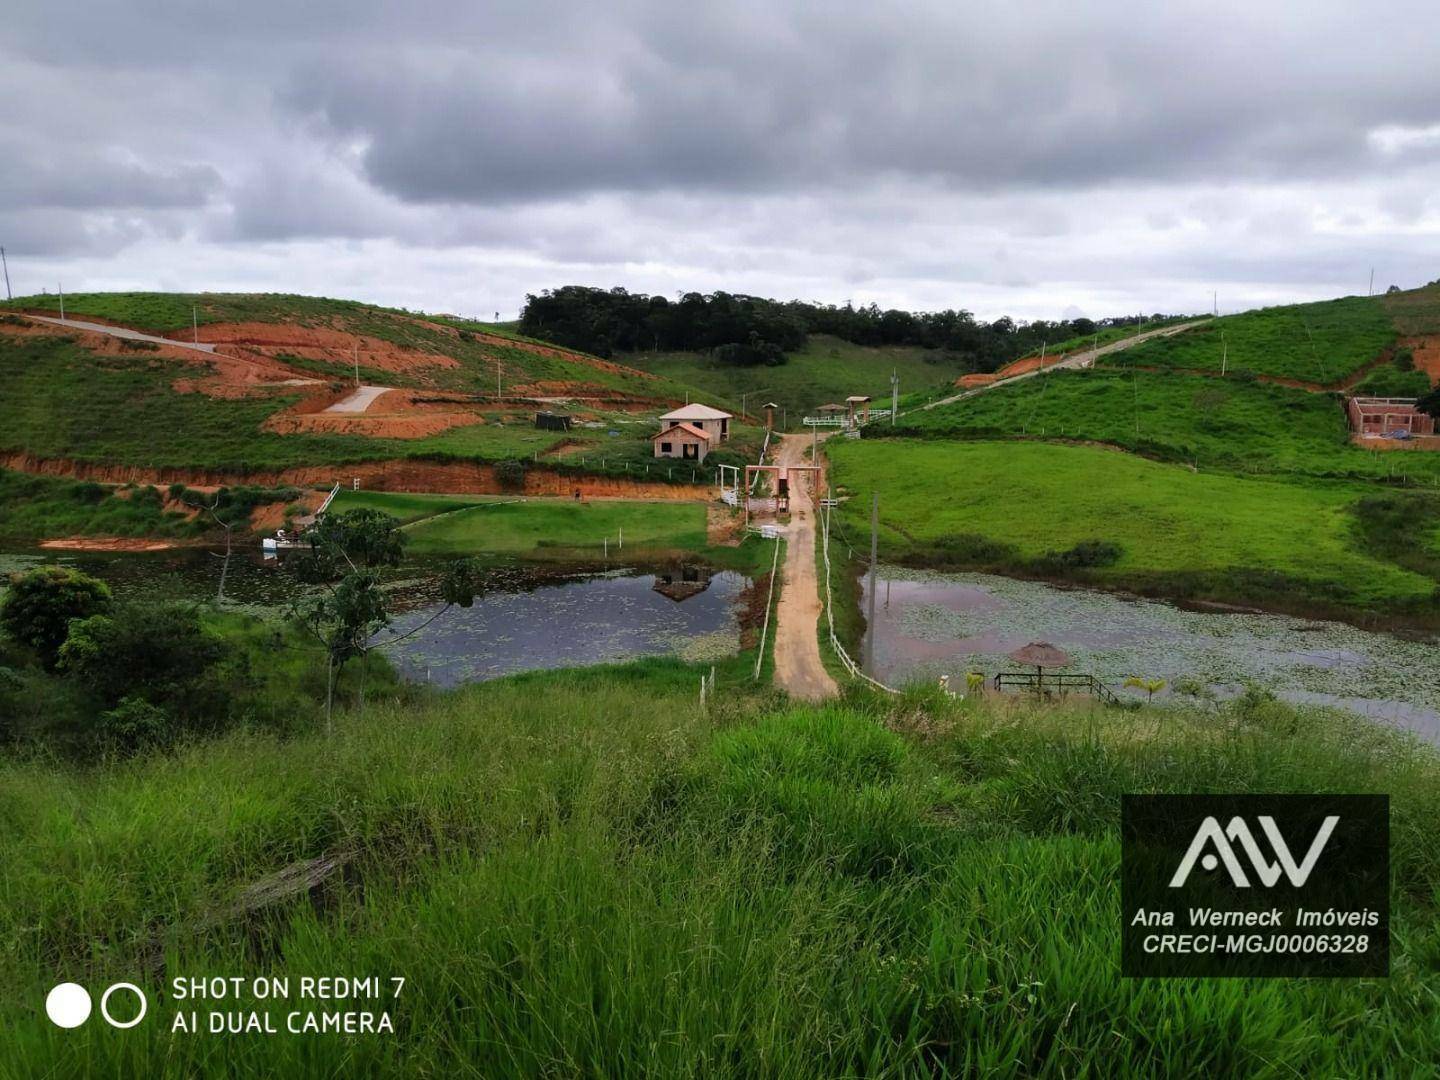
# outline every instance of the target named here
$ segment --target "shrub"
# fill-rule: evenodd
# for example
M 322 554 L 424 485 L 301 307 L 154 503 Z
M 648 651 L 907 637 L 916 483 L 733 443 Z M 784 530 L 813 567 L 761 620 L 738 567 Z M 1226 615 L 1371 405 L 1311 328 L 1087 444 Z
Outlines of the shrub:
M 1006 543 L 975 533 L 959 533 L 939 537 L 934 545 L 946 562 L 992 565 L 1011 562 L 1018 556 L 1017 550 Z
M 507 490 L 517 491 L 523 489 L 527 470 L 524 461 L 517 459 L 507 459 L 497 463 L 495 467 L 495 476 L 501 487 Z
M 1123 550 L 1119 545 L 1109 541 L 1094 539 L 1080 542 L 1069 549 L 1060 552 L 1052 551 L 1042 557 L 1042 561 L 1057 566 L 1068 568 L 1098 568 L 1114 565 L 1121 557 Z
M 228 714 L 226 702 L 213 699 L 224 692 L 210 686 L 205 676 L 230 653 L 224 641 L 202 626 L 198 609 L 187 605 L 136 605 L 116 609 L 113 614 L 97 615 L 73 622 L 59 656 L 59 670 L 82 682 L 107 708 L 116 709 L 126 698 L 137 698 L 167 709 L 178 721 L 213 723 Z
M 168 740 L 172 720 L 164 710 L 139 697 L 126 696 L 116 707 L 101 714 L 98 723 L 99 734 L 110 749 L 128 754 L 163 744 Z
M 52 671 L 69 632 L 71 621 L 102 615 L 111 609 L 112 597 L 109 589 L 103 582 L 70 568 L 51 565 L 38 568 L 22 575 L 12 575 L 10 588 L 0 603 L 0 628 L 14 640 L 34 650 L 43 665 Z

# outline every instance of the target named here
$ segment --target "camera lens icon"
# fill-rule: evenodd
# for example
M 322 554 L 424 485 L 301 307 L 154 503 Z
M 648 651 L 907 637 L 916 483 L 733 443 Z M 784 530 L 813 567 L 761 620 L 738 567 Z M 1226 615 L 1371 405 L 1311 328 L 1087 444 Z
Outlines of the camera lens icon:
M 107 1023 L 118 1029 L 127 1029 L 138 1025 L 148 1012 L 148 1001 L 143 991 L 133 983 L 121 982 L 112 985 L 105 990 L 100 999 L 100 1013 Z M 48 994 L 46 1000 L 46 1012 L 51 1021 L 59 1027 L 69 1029 L 79 1027 L 90 1017 L 93 1007 L 91 995 L 83 986 L 72 982 L 57 984 Z M 110 1001 L 117 991 L 128 991 L 138 999 L 138 1011 L 133 1018 L 126 1020 L 118 1019 L 110 1012 Z

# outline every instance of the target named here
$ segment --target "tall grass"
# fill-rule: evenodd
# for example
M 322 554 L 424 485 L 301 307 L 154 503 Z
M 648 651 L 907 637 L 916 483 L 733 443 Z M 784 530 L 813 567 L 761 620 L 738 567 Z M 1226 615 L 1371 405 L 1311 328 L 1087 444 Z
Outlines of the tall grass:
M 1437 995 L 1440 775 L 1435 755 L 1365 723 L 1253 699 L 1220 714 L 959 703 L 928 696 L 796 710 L 744 690 L 744 663 L 725 667 L 719 712 L 701 716 L 683 665 L 656 661 L 626 668 L 519 678 L 437 699 L 419 710 L 381 706 L 343 721 L 336 735 L 279 742 L 245 735 L 94 774 L 15 764 L 0 772 L 4 906 L 6 1038 L 15 1075 L 768 1075 L 1420 1075 L 1440 1053 Z M 1389 981 L 1122 980 L 1118 974 L 1118 799 L 1124 791 L 1384 791 L 1392 793 L 1397 950 Z M 92 984 L 129 977 L 157 991 L 157 975 L 136 975 L 158 939 L 166 975 L 365 974 L 409 979 L 393 1011 L 394 1037 L 170 1036 L 168 1002 L 135 1031 L 52 1029 L 38 1013 L 45 987 L 65 976 Z M 317 895 L 221 919 L 239 887 L 292 861 L 338 850 L 352 853 L 351 871 Z

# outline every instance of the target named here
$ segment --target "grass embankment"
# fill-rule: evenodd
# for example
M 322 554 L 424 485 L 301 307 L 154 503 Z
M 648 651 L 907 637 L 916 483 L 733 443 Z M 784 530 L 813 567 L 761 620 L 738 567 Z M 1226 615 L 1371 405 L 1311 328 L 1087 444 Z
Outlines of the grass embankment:
M 1053 372 L 991 390 L 940 408 L 909 413 L 901 420 L 898 435 L 928 438 L 981 438 L 998 435 L 1105 442 L 1156 459 L 1236 472 L 1359 478 L 1411 478 L 1426 486 L 1440 480 L 1440 454 L 1424 452 L 1376 453 L 1353 444 L 1340 396 L 1313 392 L 1243 378 L 1148 372 L 1125 372 L 1102 368 Z M 1416 372 L 1401 373 L 1387 366 L 1370 378 L 1424 376 Z M 884 426 L 867 431 L 867 438 L 888 436 Z
M 207 524 L 184 512 L 166 506 L 164 495 L 156 488 L 118 489 L 95 483 L 28 475 L 0 469 L 0 540 L 13 542 L 72 536 L 147 537 L 188 538 L 203 533 Z
M 1420 1075 L 1440 1056 L 1437 998 L 1440 776 L 1435 759 L 1371 725 L 1251 700 L 1217 715 L 987 707 L 908 697 L 887 718 L 876 703 L 789 710 L 750 692 L 744 659 L 722 666 L 718 714 L 700 715 L 693 670 L 671 661 L 504 680 L 414 706 L 379 704 L 339 720 L 334 737 L 235 734 L 167 756 L 83 772 L 15 761 L 0 767 L 6 822 L 0 915 L 7 1059 L 16 1074 L 190 1076 L 355 1074 L 840 1075 Z M 1394 952 L 1389 980 L 1122 980 L 1119 976 L 1118 816 L 1122 792 L 1383 791 L 1392 794 Z M 405 977 L 399 1000 L 340 1002 L 197 1002 L 184 1008 L 256 1009 L 273 1014 L 281 1035 L 175 1036 L 168 978 L 326 975 Z M 150 994 L 150 1017 L 126 1033 L 95 1022 L 64 1032 L 43 1018 L 44 992 L 63 978 L 98 988 L 123 978 Z M 285 1013 L 310 1007 L 388 1009 L 394 1036 L 288 1036 Z M 259 910 L 235 910 L 236 897 L 286 866 L 330 854 L 347 862 L 310 896 L 284 897 Z
M 1324 385 L 1335 383 L 1377 359 L 1396 337 L 1395 327 L 1380 297 L 1348 297 L 1330 301 L 1268 308 L 1215 319 L 1181 334 L 1145 342 L 1105 358 L 1105 364 L 1183 370 L 1245 372 Z
M 1428 621 L 1436 617 L 1436 578 L 1392 562 L 1390 549 L 1361 530 L 1360 500 L 1381 494 L 1376 487 L 1342 482 L 1295 483 L 1203 473 L 1096 448 L 1021 442 L 926 442 L 869 439 L 828 444 L 834 482 L 851 496 L 840 513 L 850 536 L 867 534 L 871 491 L 881 492 L 881 555 L 887 559 L 1064 577 L 1156 595 L 1258 603 L 1286 610 L 1331 612 L 1351 617 L 1405 615 Z M 1091 539 L 1120 545 L 1114 561 L 1067 553 Z M 1410 513 L 1426 526 L 1436 518 L 1435 499 L 1411 494 Z
M 927 350 L 917 347 L 873 347 L 858 345 L 825 335 L 811 335 L 803 349 L 789 354 L 786 363 L 777 367 L 738 367 L 717 364 L 703 353 L 627 353 L 622 360 L 629 365 L 698 387 L 738 413 L 742 393 L 748 413 L 761 420 L 765 401 L 774 401 L 783 408 L 775 413 L 777 428 L 786 420 L 790 429 L 800 429 L 802 417 L 826 402 L 843 402 L 847 396 L 861 394 L 873 395 L 877 407 L 889 407 L 891 372 L 898 373 L 903 391 L 948 384 L 971 369 L 958 358 L 942 350 Z

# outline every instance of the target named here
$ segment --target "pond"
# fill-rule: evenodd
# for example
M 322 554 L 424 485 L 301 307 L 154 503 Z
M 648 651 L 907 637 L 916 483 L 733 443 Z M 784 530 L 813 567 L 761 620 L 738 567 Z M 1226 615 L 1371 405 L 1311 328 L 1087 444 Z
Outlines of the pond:
M 1188 611 L 1166 603 L 975 573 L 945 574 L 881 566 L 877 591 L 875 658 L 878 677 L 892 685 L 934 680 L 946 673 L 963 688 L 965 673 L 1018 669 L 1005 654 L 1032 641 L 1049 641 L 1071 654 L 1070 671 L 1095 675 L 1117 693 L 1145 698 L 1145 692 L 1121 687 L 1126 676 L 1165 680 L 1167 686 L 1156 700 L 1191 682 L 1224 699 L 1256 685 L 1290 701 L 1338 706 L 1412 731 L 1440 743 L 1440 646 L 1357 629 L 1346 624 L 1279 615 Z
M 412 637 L 394 641 L 434 616 L 441 607 L 435 585 L 440 563 L 414 559 L 384 575 L 392 598 L 393 628 L 375 639 L 405 677 L 447 686 L 524 671 L 615 662 L 648 656 L 676 656 L 693 661 L 716 660 L 739 651 L 741 603 L 749 578 L 732 571 L 712 571 L 696 564 L 655 566 L 563 567 L 505 564 L 488 569 L 472 608 L 451 608 Z M 219 560 L 205 550 L 190 548 L 144 553 L 43 552 L 14 548 L 0 552 L 0 575 L 48 561 L 71 565 L 108 582 L 118 595 L 157 599 L 212 600 L 218 583 Z M 264 617 L 279 617 L 298 586 L 279 559 L 264 559 L 250 551 L 233 557 L 227 580 L 227 607 Z

